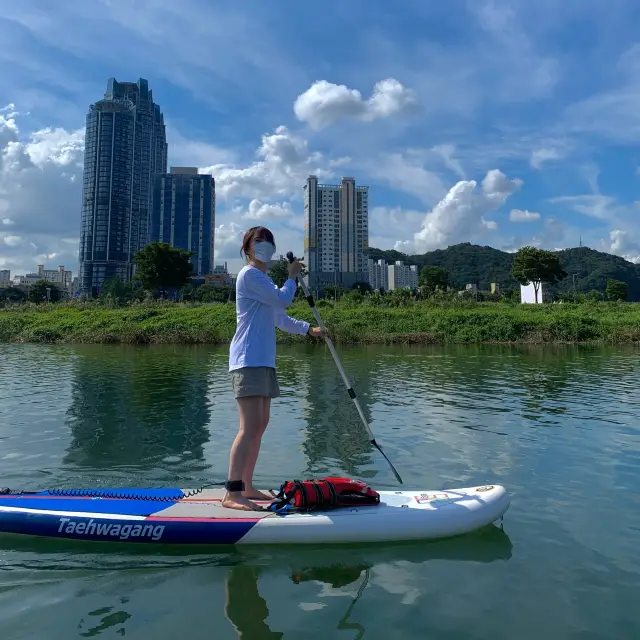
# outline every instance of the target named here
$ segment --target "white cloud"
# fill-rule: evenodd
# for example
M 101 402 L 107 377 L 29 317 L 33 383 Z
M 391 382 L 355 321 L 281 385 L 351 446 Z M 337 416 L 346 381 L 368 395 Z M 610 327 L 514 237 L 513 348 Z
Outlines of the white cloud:
M 510 211 L 509 217 L 510 221 L 515 222 L 531 222 L 535 221 L 540 220 L 541 216 L 539 212 L 533 212 L 526 210 L 514 209 Z
M 7 235 L 3 237 L 3 242 L 7 245 L 11 247 L 17 246 L 23 243 L 23 238 L 20 236 L 11 235 Z
M 509 196 L 519 190 L 523 183 L 521 179 L 517 178 L 510 181 L 498 168 L 488 171 L 482 183 L 482 190 L 487 201 L 491 203 L 492 207 L 496 208 L 503 204 Z
M 555 204 L 565 204 L 577 212 L 596 219 L 604 221 L 610 221 L 615 214 L 614 210 L 616 207 L 616 199 L 612 197 L 599 194 L 586 194 L 588 195 L 570 196 L 561 196 L 550 198 L 549 202 Z
M 640 242 L 632 238 L 626 230 L 614 229 L 609 233 L 610 243 L 609 251 L 612 253 L 620 256 L 631 262 L 640 264 Z
M 249 204 L 247 212 L 243 216 L 244 219 L 263 221 L 279 219 L 285 218 L 289 218 L 293 216 L 293 211 L 289 202 L 285 202 L 270 204 L 264 203 L 257 199 L 253 199 Z
M 354 118 L 364 121 L 372 121 L 399 113 L 410 107 L 417 106 L 417 99 L 413 91 L 407 88 L 394 78 L 387 78 L 376 83 L 371 97 L 365 101 L 358 89 L 351 89 L 344 85 L 339 85 L 323 80 L 316 81 L 304 92 L 295 99 L 293 110 L 299 121 L 306 122 L 314 129 L 321 129 L 342 118 Z
M 593 162 L 585 162 L 578 166 L 578 173 L 588 185 L 592 193 L 593 194 L 600 195 L 599 179 L 601 171 L 599 166 Z
M 240 259 L 240 252 L 243 234 L 245 230 L 242 226 L 234 222 L 227 222 L 217 226 L 215 230 L 215 240 L 214 255 L 216 260 L 235 258 Z
M 445 165 L 462 179 L 466 178 L 465 172 L 459 160 L 453 157 L 456 150 L 455 146 L 452 144 L 444 144 L 433 147 L 432 151 L 439 155 L 442 159 Z
M 501 171 L 495 169 L 488 172 L 483 180 L 480 193 L 476 190 L 477 184 L 475 180 L 459 181 L 432 210 L 427 213 L 421 225 L 421 230 L 415 233 L 412 240 L 396 242 L 394 249 L 407 253 L 420 253 L 444 247 L 454 242 L 468 241 L 479 235 L 486 229 L 495 230 L 498 225 L 493 221 L 488 221 L 484 218 L 485 214 L 498 208 L 524 184 L 520 179 L 509 180 Z
M 9 143 L 13 142 L 17 139 L 18 129 L 16 121 L 16 117 L 19 113 L 15 111 L 15 104 L 10 104 L 0 110 L 0 146 L 4 149 Z
M 532 167 L 539 170 L 545 162 L 560 159 L 562 156 L 556 148 L 540 148 L 534 150 L 531 155 L 530 164 Z
M 435 172 L 425 168 L 425 159 L 422 153 L 409 150 L 403 153 L 380 154 L 370 159 L 363 160 L 361 164 L 362 171 L 372 178 L 385 183 L 392 189 L 409 194 L 419 199 L 428 206 L 440 200 L 447 191 L 445 184 L 441 177 Z
M 320 167 L 323 159 L 321 153 L 309 151 L 306 140 L 294 134 L 286 126 L 278 126 L 273 133 L 263 135 L 261 145 L 255 154 L 260 158 L 246 167 L 240 168 L 236 165 L 220 164 L 202 168 L 201 172 L 212 174 L 216 181 L 216 195 L 228 198 L 259 198 L 264 200 L 276 197 L 285 197 L 300 196 L 307 176 L 312 173 L 324 178 L 328 172 Z
M 332 168 L 337 168 L 345 166 L 351 164 L 353 161 L 352 157 L 346 156 L 345 157 L 341 157 L 333 159 L 330 159 L 328 165 Z
M 84 128 L 69 132 L 62 128 L 47 128 L 32 133 L 29 141 L 25 146 L 25 150 L 34 166 L 41 166 L 51 162 L 61 166 L 67 166 L 73 164 L 77 165 L 81 159 L 80 153 L 84 148 Z
M 382 249 L 386 249 L 393 248 L 396 242 L 402 240 L 406 235 L 406 230 L 418 227 L 424 217 L 424 211 L 420 211 L 412 209 L 404 209 L 398 206 L 394 207 L 383 207 L 377 206 L 372 208 L 369 212 L 369 245 Z
M 0 209 L 11 216 L 2 219 L 2 227 L 11 227 L 11 233 L 2 234 L 4 264 L 15 272 L 33 271 L 35 265 L 56 257 L 69 267 L 77 266 L 77 248 L 62 242 L 61 238 L 78 235 L 80 220 L 80 192 L 84 139 L 83 129 L 68 131 L 61 128 L 45 128 L 23 135 L 18 125 L 21 115 L 12 103 L 0 111 Z
M 473 192 L 476 186 L 476 181 L 459 181 L 446 195 L 426 216 L 423 221 L 421 230 L 415 234 L 412 241 L 401 241 L 396 243 L 395 249 L 407 253 L 419 253 L 438 248 L 444 247 L 455 234 L 461 232 L 472 218 L 480 218 L 476 214 L 475 208 L 472 202 Z

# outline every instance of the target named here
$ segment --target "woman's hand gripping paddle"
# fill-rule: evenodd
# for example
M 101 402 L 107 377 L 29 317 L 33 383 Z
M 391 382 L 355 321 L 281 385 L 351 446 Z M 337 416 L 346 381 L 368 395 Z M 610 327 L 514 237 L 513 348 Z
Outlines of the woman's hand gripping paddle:
M 399 483 L 403 485 L 403 481 L 391 462 L 376 441 L 370 428 L 354 391 L 347 377 L 324 324 L 318 313 L 314 300 L 306 284 L 302 278 L 298 278 L 302 287 L 307 301 L 311 309 L 317 324 L 322 330 L 324 338 L 331 353 L 349 394 L 355 405 L 358 413 L 369 435 L 370 441 L 380 452 L 388 463 Z M 287 258 L 291 263 L 296 259 L 290 250 L 287 254 Z

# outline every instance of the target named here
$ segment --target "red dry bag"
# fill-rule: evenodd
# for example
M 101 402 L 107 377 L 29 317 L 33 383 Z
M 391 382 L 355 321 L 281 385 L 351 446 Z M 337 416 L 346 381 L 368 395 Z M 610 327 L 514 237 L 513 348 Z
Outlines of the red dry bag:
M 366 483 L 348 478 L 330 477 L 317 480 L 297 480 L 285 482 L 281 487 L 272 508 L 278 510 L 288 505 L 294 508 L 302 510 L 323 509 L 331 509 L 358 506 L 377 505 L 380 501 L 380 494 L 369 487 Z

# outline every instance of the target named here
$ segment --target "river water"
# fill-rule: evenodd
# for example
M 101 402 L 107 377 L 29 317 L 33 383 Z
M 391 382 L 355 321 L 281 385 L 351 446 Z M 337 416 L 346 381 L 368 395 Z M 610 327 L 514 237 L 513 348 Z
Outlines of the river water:
M 640 639 L 640 352 L 636 349 L 581 347 L 379 347 L 339 349 L 378 442 L 404 478 L 405 488 L 434 489 L 490 483 L 505 484 L 513 499 L 502 525 L 464 538 L 429 543 L 341 548 L 286 548 L 230 551 L 146 549 L 14 538 L 0 538 L 0 637 L 4 640 L 96 637 L 165 640 L 183 635 L 191 639 L 261 638 L 463 638 Z M 0 345 L 0 454 L 3 487 L 30 489 L 62 487 L 200 486 L 225 479 L 228 451 L 238 423 L 227 372 L 227 348 L 173 346 L 153 347 Z M 279 368 L 282 396 L 275 403 L 257 469 L 259 485 L 277 488 L 284 480 L 325 474 L 356 475 L 381 490 L 398 486 L 384 459 L 371 447 L 326 347 L 309 345 L 279 349 Z

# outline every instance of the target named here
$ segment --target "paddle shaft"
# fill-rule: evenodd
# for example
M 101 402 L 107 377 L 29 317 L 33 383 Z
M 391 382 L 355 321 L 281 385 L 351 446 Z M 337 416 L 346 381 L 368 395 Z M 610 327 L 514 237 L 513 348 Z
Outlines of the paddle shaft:
M 322 330 L 323 336 L 345 385 L 348 393 L 350 397 L 353 401 L 363 424 L 369 436 L 371 443 L 377 448 L 388 463 L 399 483 L 403 484 L 402 479 L 393 465 L 376 441 L 367 421 L 359 402 L 346 374 L 330 337 L 315 305 L 314 299 L 302 277 L 298 279 L 302 287 L 307 301 L 311 309 L 317 324 Z M 287 254 L 287 258 L 291 263 L 296 259 L 290 250 Z

